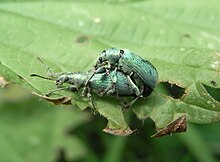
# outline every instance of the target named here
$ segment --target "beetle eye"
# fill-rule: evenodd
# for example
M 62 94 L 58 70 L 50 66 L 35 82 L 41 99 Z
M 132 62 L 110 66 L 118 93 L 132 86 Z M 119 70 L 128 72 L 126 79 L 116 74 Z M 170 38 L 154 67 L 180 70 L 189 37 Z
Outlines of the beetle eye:
M 99 60 L 101 64 L 102 62 L 102 57 L 99 57 Z
M 56 80 L 56 85 L 60 85 L 60 80 L 58 80 L 60 79 Z
M 124 50 L 120 50 L 120 54 L 124 54 Z
M 65 77 L 65 81 L 63 82 L 68 82 L 69 81 L 69 77 Z

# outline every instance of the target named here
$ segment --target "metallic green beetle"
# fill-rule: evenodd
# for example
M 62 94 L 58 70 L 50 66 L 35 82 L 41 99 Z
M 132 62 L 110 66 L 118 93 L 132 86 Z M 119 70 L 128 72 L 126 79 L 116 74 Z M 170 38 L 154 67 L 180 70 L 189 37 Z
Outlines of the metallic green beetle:
M 133 75 L 133 78 L 139 78 L 143 83 L 146 88 L 150 90 L 150 94 L 152 90 L 156 85 L 158 81 L 158 74 L 156 69 L 149 61 L 145 60 L 138 55 L 131 51 L 126 49 L 113 48 L 109 48 L 103 51 L 102 51 L 95 64 L 95 68 L 94 73 L 91 77 L 95 74 L 100 72 L 107 71 L 108 74 L 108 69 L 112 70 L 117 71 L 119 70 L 128 75 L 131 76 Z M 114 84 L 116 81 L 117 77 L 112 76 L 111 78 Z
M 82 72 L 69 72 L 55 73 L 45 64 L 46 65 L 49 72 L 48 77 L 42 76 L 37 74 L 33 74 L 30 76 L 35 76 L 40 77 L 44 79 L 52 80 L 56 81 L 56 85 L 61 88 L 54 89 L 45 95 L 49 96 L 58 91 L 67 90 L 74 92 L 76 92 L 83 88 L 82 96 L 83 94 L 83 97 L 86 91 L 87 96 L 90 100 L 91 105 L 94 109 L 94 104 L 93 104 L 91 92 L 93 92 L 101 96 L 105 95 L 110 96 L 121 97 L 130 96 L 134 96 L 135 98 L 127 104 L 123 104 L 123 107 L 127 108 L 129 107 L 136 101 L 141 97 L 144 90 L 142 82 L 139 82 L 138 87 L 137 87 L 129 77 L 123 73 L 119 71 L 112 71 L 111 70 L 109 74 L 104 73 L 106 72 L 94 74 L 92 78 L 89 77 L 94 73 L 90 71 L 86 73 Z M 111 77 L 115 76 L 117 79 L 115 86 L 113 89 Z M 64 83 L 66 83 L 70 84 L 70 85 L 63 87 L 61 87 Z M 85 85 L 86 81 L 90 78 L 89 82 L 88 83 L 86 87 Z

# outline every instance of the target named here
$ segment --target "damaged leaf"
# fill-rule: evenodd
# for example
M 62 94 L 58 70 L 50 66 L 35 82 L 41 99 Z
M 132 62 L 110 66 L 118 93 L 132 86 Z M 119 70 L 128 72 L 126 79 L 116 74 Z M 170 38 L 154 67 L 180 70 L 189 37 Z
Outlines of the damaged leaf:
M 66 105 L 71 105 L 71 97 L 65 96 L 60 97 L 58 98 L 54 98 L 41 95 L 37 94 L 38 93 L 33 92 L 33 94 L 41 98 L 51 102 L 55 104 L 56 105 L 63 105 L 61 104 Z
M 187 128 L 186 120 L 186 116 L 184 115 L 180 117 L 175 120 L 169 124 L 164 128 L 160 129 L 159 129 L 156 131 L 158 132 L 151 136 L 152 137 L 161 137 L 165 135 L 169 135 L 173 133 L 185 132 Z
M 124 113 L 122 108 L 117 100 L 112 98 L 113 99 L 106 97 L 102 98 L 94 98 L 96 108 L 99 114 L 103 116 L 107 119 L 108 119 L 108 123 L 106 127 L 106 128 L 103 129 L 103 131 L 114 135 L 118 135 L 123 136 L 132 134 L 133 132 L 129 127 L 126 121 L 125 120 Z
M 130 135 L 134 133 L 135 132 L 128 127 L 124 129 L 118 128 L 118 129 L 113 125 L 115 124 L 111 124 L 111 121 L 109 121 L 106 127 L 106 128 L 103 129 L 104 132 L 115 135 L 122 136 L 126 136 Z
M 15 83 L 21 85 L 31 91 L 43 95 L 56 88 L 55 83 L 48 80 L 29 77 L 33 73 L 45 75 L 45 67 L 35 58 L 40 56 L 55 72 L 74 71 L 88 71 L 93 65 L 95 60 L 103 49 L 113 46 L 130 49 L 151 62 L 157 68 L 160 82 L 166 82 L 180 87 L 184 92 L 175 98 L 169 91 L 166 86 L 157 87 L 153 93 L 147 98 L 143 98 L 133 105 L 132 109 L 140 120 L 144 120 L 149 117 L 154 121 L 157 128 L 161 129 L 161 134 L 179 131 L 175 124 L 177 119 L 182 116 L 186 116 L 187 122 L 202 123 L 208 123 L 220 120 L 220 103 L 210 92 L 214 87 L 216 90 L 215 94 L 219 94 L 220 82 L 220 59 L 219 54 L 220 44 L 219 40 L 220 34 L 218 21 L 213 21 L 220 19 L 220 11 L 218 8 L 218 1 L 214 0 L 210 3 L 205 1 L 201 3 L 200 0 L 190 1 L 190 7 L 187 1 L 178 2 L 174 1 L 171 6 L 167 6 L 168 0 L 163 1 L 140 1 L 129 3 L 109 3 L 99 2 L 95 3 L 71 2 L 37 2 L 9 3 L 5 2 L 0 4 L 0 8 L 1 12 L 0 17 L 2 23 L 0 27 L 0 75 L 7 79 L 11 83 Z M 108 120 L 107 127 L 103 130 L 109 133 L 120 135 L 127 135 L 133 132 L 129 127 L 124 117 L 123 111 L 115 98 L 93 96 L 97 108 L 97 112 Z M 70 103 L 70 98 L 75 108 L 86 109 L 89 105 L 88 99 L 79 97 L 80 93 L 60 92 L 59 95 L 65 96 L 59 100 L 48 98 L 43 98 L 58 103 Z M 207 15 L 210 9 L 214 15 Z M 211 87 L 208 90 L 204 85 Z

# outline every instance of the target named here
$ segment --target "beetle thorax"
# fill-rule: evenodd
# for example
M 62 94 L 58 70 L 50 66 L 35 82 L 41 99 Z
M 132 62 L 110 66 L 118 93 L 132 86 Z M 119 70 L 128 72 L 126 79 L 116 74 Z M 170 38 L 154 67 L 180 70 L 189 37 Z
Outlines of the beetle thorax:
M 116 48 L 111 48 L 104 50 L 100 55 L 100 59 L 99 57 L 100 62 L 109 62 L 110 64 L 114 64 L 118 63 L 118 59 L 119 60 L 121 56 L 120 53 L 120 49 Z
M 86 80 L 87 82 L 87 77 L 86 73 L 78 72 L 74 73 L 73 73 L 70 80 L 72 83 L 74 85 L 78 87 L 80 87 L 85 84 Z

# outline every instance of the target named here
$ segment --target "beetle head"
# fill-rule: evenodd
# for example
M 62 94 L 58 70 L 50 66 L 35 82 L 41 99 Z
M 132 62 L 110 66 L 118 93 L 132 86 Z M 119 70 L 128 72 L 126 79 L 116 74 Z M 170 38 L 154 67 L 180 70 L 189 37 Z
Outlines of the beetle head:
M 122 50 L 118 48 L 112 47 L 114 48 L 109 48 L 102 51 L 98 59 L 97 58 L 97 63 L 96 63 L 97 65 L 106 63 L 115 64 L 117 63 L 123 53 L 123 50 Z
M 59 85 L 57 86 L 64 84 L 62 83 L 68 82 L 69 78 L 68 75 L 64 75 L 66 74 L 62 75 L 56 80 L 56 85 Z
M 82 72 L 67 72 L 67 73 L 60 76 L 56 81 L 56 85 L 59 86 L 65 83 L 67 83 L 71 85 L 73 85 L 79 88 L 84 85 L 90 75 L 91 74 L 89 74 Z

